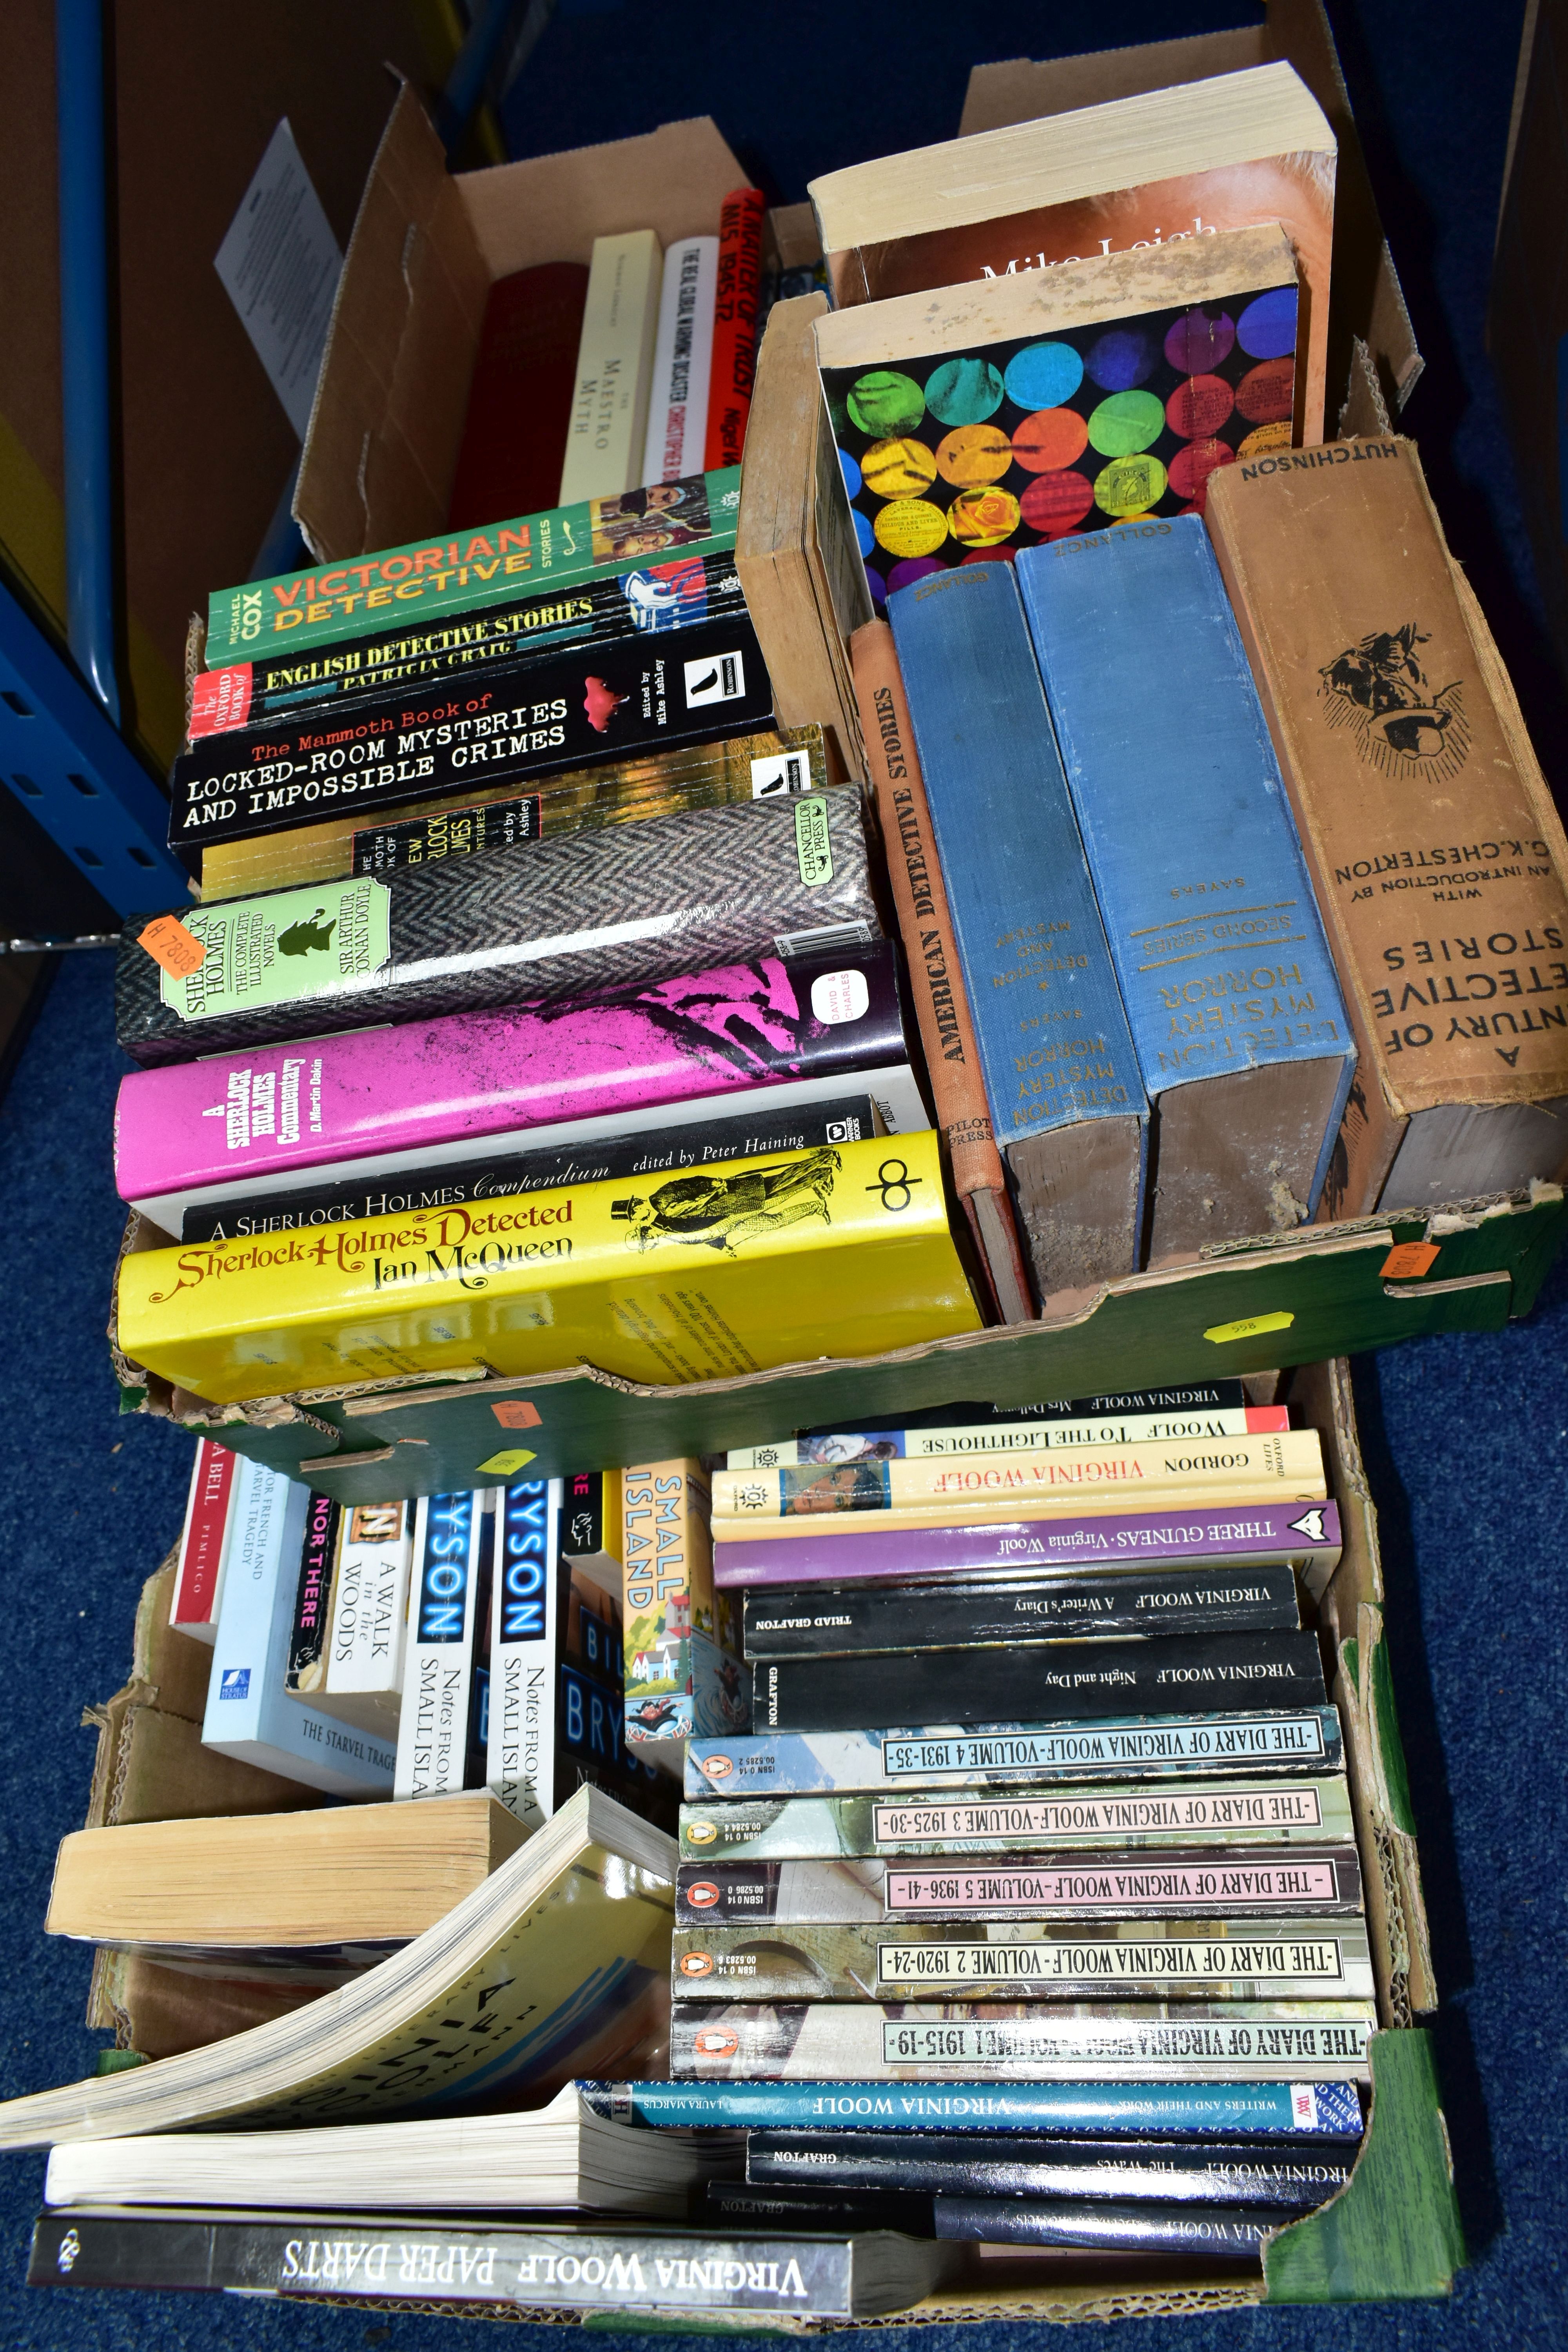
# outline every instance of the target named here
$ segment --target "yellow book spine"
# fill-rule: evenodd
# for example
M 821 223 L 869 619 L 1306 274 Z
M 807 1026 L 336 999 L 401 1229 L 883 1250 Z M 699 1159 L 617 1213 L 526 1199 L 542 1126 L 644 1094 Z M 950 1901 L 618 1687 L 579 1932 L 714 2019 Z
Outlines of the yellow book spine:
M 677 1386 L 821 1358 L 870 1355 L 978 1329 L 982 1324 L 948 1230 L 936 1137 L 929 1131 L 720 1164 L 638 1189 L 632 1179 L 526 1194 L 403 1217 L 133 1254 L 121 1261 L 117 1307 L 119 1344 L 132 1360 L 214 1402 L 237 1402 L 414 1373 L 478 1369 L 513 1378 L 592 1364 L 630 1381 Z

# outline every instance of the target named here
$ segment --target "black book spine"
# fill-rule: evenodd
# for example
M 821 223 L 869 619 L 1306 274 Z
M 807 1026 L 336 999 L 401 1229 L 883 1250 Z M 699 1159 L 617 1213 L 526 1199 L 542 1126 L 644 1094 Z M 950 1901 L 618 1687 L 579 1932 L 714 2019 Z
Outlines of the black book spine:
M 776 2188 L 805 2184 L 814 2192 L 850 2191 L 1013 2199 L 1055 2197 L 1160 2200 L 1172 2204 L 1247 2204 L 1296 2212 L 1313 2210 L 1348 2183 L 1359 2150 L 1323 2150 L 1321 2144 L 1055 2139 L 1018 2135 L 752 2132 L 747 2139 L 747 2181 Z
M 1200 2206 L 1049 2199 L 1013 2200 L 940 2197 L 935 2201 L 935 2234 L 943 2239 L 1123 2253 L 1197 2254 L 1208 2259 L 1258 2265 L 1264 2239 L 1288 2218 L 1272 2208 L 1231 2205 Z
M 744 607 L 732 554 L 721 553 L 651 565 L 465 613 L 423 626 L 387 630 L 313 647 L 295 656 L 274 654 L 205 674 L 197 685 L 199 735 L 275 725 L 291 714 L 336 712 L 395 693 L 489 677 L 491 672 L 558 657 L 568 646 L 574 655 L 685 628 Z
M 877 1133 L 870 1097 L 848 1096 L 824 1104 L 773 1110 L 760 1089 L 742 1114 L 530 1152 L 526 1151 L 307 1186 L 292 1191 L 198 1204 L 184 1211 L 180 1237 L 186 1243 L 221 1240 L 375 1217 L 618 1178 L 666 1173 L 770 1152 L 860 1140 Z
M 327 1616 L 341 1517 L 341 1505 L 325 1496 L 312 1492 L 309 1500 L 285 1677 L 286 1688 L 303 1693 L 317 1687 L 321 1678 L 319 1671 L 327 1636 Z
M 750 1588 L 744 1595 L 744 1655 L 752 1662 L 948 1649 L 1016 1647 L 1101 1636 L 1163 1636 L 1299 1630 L 1300 1620 L 1294 1574 L 1287 1566 L 1247 1570 L 1026 1579 L 1005 1583 L 982 1581 L 789 1590 Z
M 1255 1706 L 1270 1709 L 1325 1704 L 1326 1692 L 1316 1635 L 1300 1631 L 1165 1638 L 1149 1643 L 1110 1642 L 970 1651 L 951 1649 L 851 1657 L 815 1657 L 762 1663 L 753 1668 L 753 1723 L 758 1731 L 819 1732 L 931 1723 L 1045 1722 L 1184 1714 Z
M 930 2195 L 792 2182 L 773 2186 L 714 2180 L 707 2184 L 704 2200 L 707 2211 L 724 2225 L 750 2230 L 773 2226 L 839 2231 L 892 2230 L 909 2235 L 930 2238 L 935 2235 L 933 2200 Z
M 753 629 L 742 610 L 687 630 L 495 670 L 481 680 L 402 695 L 202 740 L 174 764 L 169 844 L 195 871 L 202 850 L 219 843 L 253 838 L 336 815 L 356 816 L 452 793 L 754 731 L 773 719 L 773 691 Z
M 563 1480 L 560 1537 L 561 1550 L 566 1558 L 592 1557 L 604 1549 L 606 1522 L 604 1485 L 608 1477 L 619 1478 L 619 1472 L 595 1472 L 571 1475 Z

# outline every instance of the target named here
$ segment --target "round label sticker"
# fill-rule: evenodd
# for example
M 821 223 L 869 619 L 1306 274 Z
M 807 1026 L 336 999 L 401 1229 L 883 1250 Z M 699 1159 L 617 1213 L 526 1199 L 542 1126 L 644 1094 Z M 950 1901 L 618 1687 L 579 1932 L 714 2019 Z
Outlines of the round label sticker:
M 817 975 L 811 984 L 811 1006 L 814 1016 L 826 1025 L 838 1025 L 858 1021 L 868 1011 L 869 989 L 864 972 L 857 968 Z
M 694 2049 L 699 2055 L 709 2057 L 727 2057 L 734 2055 L 738 2052 L 739 2039 L 735 2032 L 728 2028 L 715 2027 L 700 2030 L 694 2037 Z
M 684 1890 L 684 1899 L 690 1907 L 700 1909 L 711 1907 L 721 1901 L 721 1890 L 717 1884 L 710 1882 L 700 1882 L 689 1886 Z
M 711 1955 L 700 1951 L 689 1951 L 681 1956 L 679 1962 L 679 1969 L 682 1976 L 690 1979 L 705 1978 L 712 1974 L 715 1963 Z
M 688 1843 L 694 1844 L 704 1844 L 713 1842 L 718 1836 L 717 1823 L 705 1820 L 698 1819 L 686 1823 L 685 1833 Z
M 711 1780 L 718 1780 L 728 1777 L 733 1770 L 732 1759 L 724 1755 L 721 1754 L 707 1758 L 699 1757 L 695 1759 L 705 1774 Z

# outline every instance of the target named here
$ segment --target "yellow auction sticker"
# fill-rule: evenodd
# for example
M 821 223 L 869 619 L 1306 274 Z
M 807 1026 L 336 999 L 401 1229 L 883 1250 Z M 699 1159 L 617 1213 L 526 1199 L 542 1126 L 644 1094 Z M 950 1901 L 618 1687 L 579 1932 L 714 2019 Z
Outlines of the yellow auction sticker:
M 1276 1311 L 1208 1328 L 1203 1335 L 1206 1339 L 1218 1345 L 1290 1328 L 1295 1319 L 1294 1313 L 1287 1311 Z
M 476 1475 L 489 1475 L 510 1478 L 536 1458 L 535 1454 L 528 1449 L 517 1448 L 499 1452 L 484 1462 L 476 1466 Z

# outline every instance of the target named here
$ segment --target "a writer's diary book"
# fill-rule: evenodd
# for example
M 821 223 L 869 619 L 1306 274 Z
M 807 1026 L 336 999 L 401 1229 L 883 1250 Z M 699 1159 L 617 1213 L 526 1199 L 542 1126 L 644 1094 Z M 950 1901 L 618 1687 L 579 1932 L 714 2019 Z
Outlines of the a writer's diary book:
M 925 351 L 910 351 L 921 331 L 896 319 L 916 298 L 856 310 L 822 322 L 818 343 L 825 391 L 873 599 L 953 563 L 1012 557 L 1023 547 L 1144 519 L 1202 511 L 1207 480 L 1216 468 L 1290 445 L 1295 386 L 1299 296 L 1295 282 L 1254 284 L 1220 296 L 1084 319 L 1105 302 L 1060 302 L 1079 270 L 1066 268 L 1023 280 L 921 299 L 928 322 Z M 854 334 L 864 353 L 878 312 L 889 313 L 888 359 L 832 364 L 834 330 Z M 1034 292 L 1039 318 L 1019 332 L 983 341 L 984 330 Z M 956 349 L 953 329 L 968 311 L 977 333 Z

